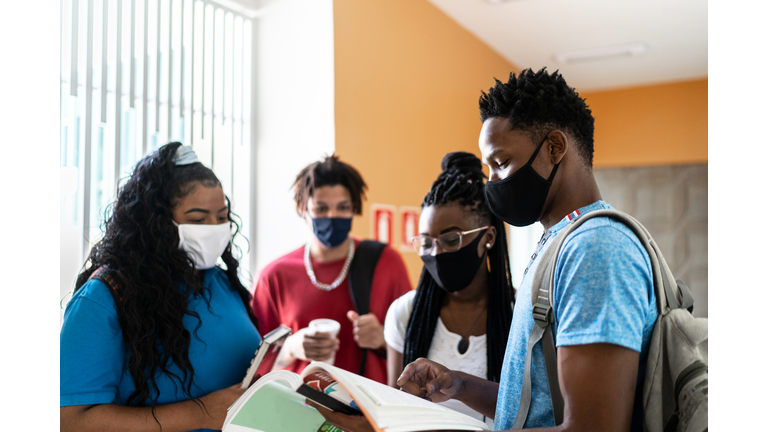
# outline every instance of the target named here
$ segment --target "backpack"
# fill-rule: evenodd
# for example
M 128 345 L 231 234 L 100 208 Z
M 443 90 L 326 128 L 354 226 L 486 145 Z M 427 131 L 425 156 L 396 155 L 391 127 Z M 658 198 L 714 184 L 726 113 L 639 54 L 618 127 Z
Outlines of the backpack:
M 386 245 L 380 242 L 371 240 L 363 240 L 357 247 L 349 271 L 349 282 L 350 294 L 358 314 L 363 315 L 369 313 L 370 309 L 370 292 L 372 285 L 374 273 L 380 257 Z M 362 355 L 360 367 L 358 373 L 360 376 L 364 376 L 366 368 L 368 349 L 362 349 Z M 386 349 L 372 350 L 378 356 L 386 359 Z
M 632 230 L 646 249 L 651 261 L 658 313 L 650 344 L 643 390 L 643 429 L 647 432 L 705 432 L 708 427 L 708 319 L 692 317 L 693 297 L 689 288 L 680 280 L 676 281 L 658 247 L 648 231 L 630 215 L 614 210 L 605 209 L 590 212 L 572 220 L 553 240 L 553 244 L 545 251 L 533 278 L 531 298 L 533 309 L 534 326 L 529 337 L 520 405 L 513 429 L 522 429 L 530 407 L 531 395 L 531 359 L 533 346 L 541 339 L 546 364 L 546 368 L 556 426 L 563 422 L 564 403 L 558 384 L 556 350 L 550 324 L 554 321 L 551 295 L 557 256 L 566 237 L 581 224 L 594 217 L 609 217 L 624 224 Z

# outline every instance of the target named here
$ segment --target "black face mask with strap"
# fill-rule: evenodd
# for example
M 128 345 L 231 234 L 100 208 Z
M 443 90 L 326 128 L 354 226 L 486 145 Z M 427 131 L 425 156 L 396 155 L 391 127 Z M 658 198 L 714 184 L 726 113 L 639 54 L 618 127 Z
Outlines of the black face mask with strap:
M 514 226 L 521 227 L 530 225 L 536 222 L 541 214 L 550 186 L 560 164 L 555 165 L 548 179 L 544 179 L 533 169 L 532 164 L 537 155 L 547 138 L 545 137 L 526 164 L 504 179 L 496 181 L 487 181 L 485 187 L 485 199 L 492 213 L 507 223 Z
M 486 253 L 479 257 L 477 253 L 477 247 L 483 235 L 487 229 L 481 231 L 473 241 L 467 245 L 462 247 L 454 252 L 445 252 L 435 255 L 420 256 L 423 262 L 425 267 L 437 284 L 441 288 L 450 293 L 456 292 L 465 288 L 471 283 L 479 268 L 485 261 Z

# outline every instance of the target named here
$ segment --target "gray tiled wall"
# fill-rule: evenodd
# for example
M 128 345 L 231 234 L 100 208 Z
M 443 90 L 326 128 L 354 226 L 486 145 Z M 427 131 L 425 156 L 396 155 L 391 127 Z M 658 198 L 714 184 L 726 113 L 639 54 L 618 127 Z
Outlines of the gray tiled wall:
M 615 208 L 633 215 L 649 230 L 659 246 L 676 278 L 683 280 L 694 291 L 694 316 L 707 317 L 708 285 L 708 235 L 707 231 L 708 217 L 707 213 L 708 199 L 708 168 L 706 164 L 690 165 L 626 168 L 595 169 L 594 173 L 604 200 Z

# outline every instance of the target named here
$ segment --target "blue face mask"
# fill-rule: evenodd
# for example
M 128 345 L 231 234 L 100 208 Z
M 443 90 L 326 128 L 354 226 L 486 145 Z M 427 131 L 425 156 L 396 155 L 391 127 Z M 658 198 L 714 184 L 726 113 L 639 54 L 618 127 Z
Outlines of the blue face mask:
M 331 248 L 341 245 L 348 236 L 349 231 L 351 230 L 352 218 L 312 218 L 314 236 L 325 246 Z

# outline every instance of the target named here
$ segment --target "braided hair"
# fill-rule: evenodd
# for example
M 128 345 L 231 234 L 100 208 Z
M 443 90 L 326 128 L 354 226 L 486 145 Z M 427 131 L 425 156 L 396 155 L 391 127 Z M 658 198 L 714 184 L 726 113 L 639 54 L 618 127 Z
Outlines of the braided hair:
M 200 163 L 176 166 L 173 159 L 181 143 L 171 142 L 140 160 L 126 183 L 119 189 L 116 201 L 105 210 L 104 237 L 93 246 L 76 282 L 75 291 L 79 290 L 100 267 L 105 266 L 119 283 L 119 297 L 115 303 L 123 337 L 128 353 L 127 369 L 135 385 L 135 390 L 127 400 L 127 405 L 144 406 L 149 399 L 154 417 L 158 391 L 155 375 L 160 372 L 179 385 L 189 399 L 199 402 L 191 393 L 195 372 L 189 357 L 190 341 L 202 324 L 200 317 L 195 311 L 188 309 L 187 299 L 194 293 L 201 294 L 210 307 L 210 292 L 194 274 L 194 263 L 189 254 L 180 248 L 178 230 L 173 223 L 172 213 L 174 202 L 192 193 L 197 186 L 214 187 L 221 183 L 212 171 Z M 238 278 L 238 261 L 233 252 L 231 241 L 221 257 L 226 266 L 225 272 L 232 288 L 239 296 L 251 321 L 257 326 L 257 321 L 251 309 L 251 295 Z M 192 334 L 182 325 L 185 314 L 197 319 L 198 323 Z M 235 236 L 239 231 L 239 226 L 229 210 L 226 217 L 236 228 Z M 171 360 L 181 371 L 180 377 L 167 367 Z
M 423 200 L 422 206 L 439 206 L 455 202 L 490 225 L 495 227 L 498 234 L 496 244 L 489 250 L 488 257 L 490 265 L 488 310 L 486 323 L 487 347 L 487 379 L 499 382 L 508 335 L 512 319 L 513 292 L 510 276 L 508 251 L 504 223 L 490 212 L 484 197 L 484 177 L 481 162 L 475 155 L 464 152 L 454 152 L 446 155 L 441 162 L 442 171 Z M 439 288 L 429 272 L 424 267 L 417 288 L 412 311 L 407 325 L 403 358 L 403 367 L 418 358 L 427 356 L 432 340 L 445 295 L 445 291 Z

